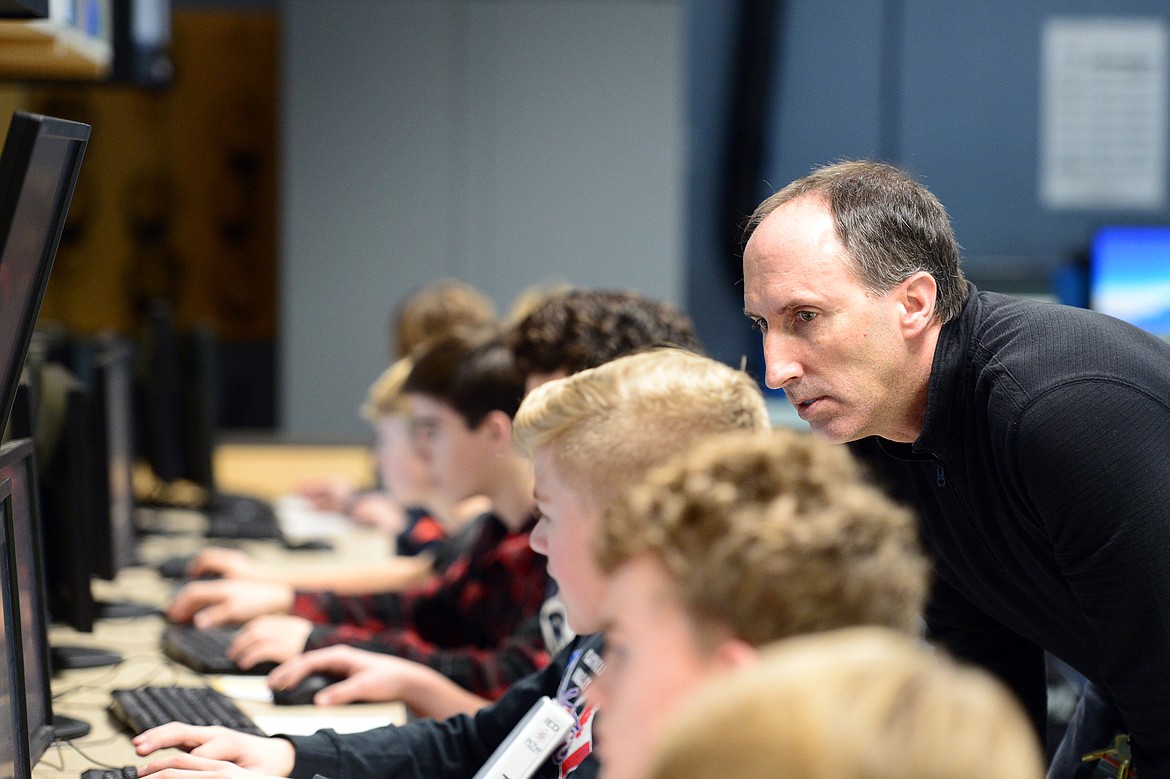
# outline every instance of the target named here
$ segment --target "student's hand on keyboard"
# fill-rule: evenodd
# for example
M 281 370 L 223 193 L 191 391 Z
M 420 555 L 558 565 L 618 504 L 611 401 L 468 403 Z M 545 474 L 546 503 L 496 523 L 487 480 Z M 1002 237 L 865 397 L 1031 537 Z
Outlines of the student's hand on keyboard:
M 277 776 L 243 768 L 231 762 L 210 760 L 203 758 L 193 758 L 189 755 L 178 755 L 175 760 L 167 759 L 148 764 L 139 769 L 138 779 L 142 779 L 148 774 L 156 779 L 192 779 L 200 777 L 204 779 L 279 779 Z
M 192 622 L 199 628 L 242 623 L 262 614 L 283 614 L 291 610 L 294 600 L 294 590 L 286 585 L 271 583 L 221 579 L 220 580 L 194 581 L 183 586 L 176 594 L 167 608 L 166 615 L 170 620 L 180 623 Z
M 204 727 L 170 723 L 141 733 L 132 740 L 138 755 L 146 756 L 161 749 L 173 747 L 183 750 L 186 754 L 177 753 L 147 763 L 138 769 L 139 778 L 164 772 L 157 779 L 167 779 L 168 769 L 209 772 L 240 779 L 254 779 L 260 776 L 273 776 L 286 777 L 291 773 L 295 760 L 295 747 L 285 739 L 254 736 L 221 727 Z
M 355 702 L 374 702 L 403 700 L 411 697 L 409 693 L 421 675 L 430 670 L 421 664 L 389 655 L 376 653 L 344 645 L 336 645 L 302 653 L 291 658 L 274 669 L 266 679 L 272 689 L 283 689 L 295 686 L 308 675 L 316 673 L 346 678 L 322 690 L 314 700 L 321 705 L 337 705 Z
M 265 580 L 264 567 L 249 554 L 241 550 L 218 547 L 209 547 L 194 557 L 188 568 L 188 575 L 193 577 L 216 576 L 231 579 Z
M 314 625 L 308 620 L 290 615 L 267 615 L 250 621 L 239 630 L 228 652 L 228 656 L 243 668 L 249 668 L 258 663 L 266 661 L 282 662 L 302 653 Z

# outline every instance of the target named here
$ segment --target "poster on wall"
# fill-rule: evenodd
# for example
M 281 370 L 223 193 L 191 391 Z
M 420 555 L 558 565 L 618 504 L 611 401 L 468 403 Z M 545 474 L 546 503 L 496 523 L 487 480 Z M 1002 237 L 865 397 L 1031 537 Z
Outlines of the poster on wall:
M 1050 209 L 1154 210 L 1166 207 L 1167 141 L 1170 41 L 1165 22 L 1156 18 L 1053 17 L 1044 22 L 1041 38 L 1039 188 L 1041 204 Z

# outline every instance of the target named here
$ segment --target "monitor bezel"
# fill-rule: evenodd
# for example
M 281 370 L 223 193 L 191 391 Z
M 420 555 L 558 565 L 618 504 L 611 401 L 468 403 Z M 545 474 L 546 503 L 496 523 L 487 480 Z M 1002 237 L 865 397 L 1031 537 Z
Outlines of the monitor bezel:
M 29 510 L 27 531 L 33 552 L 31 563 L 33 568 L 31 602 L 40 612 L 31 622 L 35 632 L 32 638 L 37 652 L 36 660 L 40 665 L 41 690 L 35 691 L 44 701 L 45 722 L 29 722 L 26 705 L 25 714 L 30 765 L 39 760 L 55 737 L 55 731 L 50 680 L 52 673 L 48 635 L 49 614 L 47 609 L 44 566 L 39 509 L 35 449 L 32 439 L 24 438 L 4 443 L 0 448 L 0 475 L 11 467 L 22 469 Z M 8 505 L 3 524 L 8 541 L 8 561 L 9 585 L 14 593 L 19 593 L 17 529 L 15 511 L 16 496 L 12 487 L 12 480 L 8 477 Z M 16 620 L 21 638 L 23 691 L 27 694 L 33 694 L 27 687 L 28 677 L 26 671 L 28 659 L 23 657 L 24 640 L 23 631 L 25 620 L 17 597 L 16 602 Z
M 9 713 L 16 736 L 13 745 L 14 779 L 31 779 L 32 765 L 29 749 L 28 727 L 23 694 L 24 687 L 23 656 L 18 612 L 14 595 L 11 546 L 7 525 L 12 505 L 12 487 L 10 479 L 2 479 L 0 483 L 0 508 L 4 515 L 4 521 L 0 521 L 0 608 L 3 621 L 5 652 L 9 661 L 7 678 L 3 680 L 9 687 L 12 701 Z
M 0 266 L 2 266 L 21 196 L 38 149 L 47 140 L 60 140 L 71 144 L 71 153 L 66 156 L 66 162 L 58 172 L 58 189 L 54 203 L 55 215 L 34 270 L 32 284 L 25 298 L 20 324 L 15 335 L 17 339 L 9 364 L 0 364 L 0 431 L 4 428 L 11 410 L 24 361 L 30 344 L 35 323 L 39 313 L 90 133 L 92 129 L 86 124 L 20 111 L 13 113 L 0 158 Z

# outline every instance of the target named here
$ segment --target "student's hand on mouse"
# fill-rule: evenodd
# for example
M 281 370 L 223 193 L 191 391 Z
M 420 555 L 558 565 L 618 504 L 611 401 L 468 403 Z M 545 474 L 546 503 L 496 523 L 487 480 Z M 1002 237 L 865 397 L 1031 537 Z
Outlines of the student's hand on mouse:
M 190 582 L 180 589 L 167 607 L 166 616 L 173 622 L 193 622 L 197 627 L 206 628 L 220 625 L 242 623 L 260 615 L 286 613 L 293 607 L 294 593 L 291 587 L 280 584 L 222 579 Z
M 235 637 L 228 651 L 229 658 L 245 669 L 250 668 L 257 663 L 269 661 L 283 662 L 302 653 L 313 626 L 309 620 L 289 615 L 267 615 L 249 621 Z
M 225 578 L 244 579 L 260 579 L 262 567 L 250 554 L 241 550 L 216 547 L 212 547 L 203 550 L 192 560 L 188 568 L 188 576 L 202 576 L 217 575 Z
M 405 525 L 405 514 L 401 505 L 388 495 L 381 493 L 369 493 L 357 499 L 353 504 L 349 513 L 352 519 L 360 524 L 376 527 L 391 535 L 397 535 L 402 531 Z
M 425 673 L 437 673 L 418 663 L 389 655 L 372 652 L 345 645 L 335 645 L 307 652 L 290 658 L 271 672 L 267 678 L 269 686 L 274 689 L 293 687 L 310 674 L 318 673 L 345 678 L 317 693 L 313 703 L 319 705 L 337 705 L 355 702 L 377 702 L 402 700 L 410 697 L 410 691 Z
M 224 776 L 248 776 L 253 771 L 266 775 L 287 777 L 291 772 L 295 761 L 295 749 L 290 741 L 280 738 L 270 738 L 246 734 L 223 727 L 194 726 L 173 722 L 145 731 L 132 739 L 136 754 L 145 756 L 164 748 L 178 748 L 188 754 L 174 754 L 151 761 L 137 769 L 140 777 L 171 769 L 180 769 L 222 772 L 236 769 Z M 159 779 L 166 779 L 165 773 Z

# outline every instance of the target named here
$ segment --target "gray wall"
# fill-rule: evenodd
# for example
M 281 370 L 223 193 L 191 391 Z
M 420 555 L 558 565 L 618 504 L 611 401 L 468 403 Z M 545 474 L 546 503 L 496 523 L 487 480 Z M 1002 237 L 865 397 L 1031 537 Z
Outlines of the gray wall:
M 283 138 L 280 413 L 284 432 L 297 436 L 361 435 L 366 428 L 355 412 L 369 384 L 388 362 L 388 316 L 403 295 L 438 276 L 458 276 L 488 293 L 504 311 L 516 295 L 532 285 L 553 282 L 628 288 L 680 302 L 683 283 L 683 5 L 677 2 L 562 0 L 471 2 L 464 0 L 287 0 L 283 5 Z
M 1094 210 L 1048 210 L 1040 204 L 1038 191 L 1040 49 L 1042 24 L 1049 16 L 1152 17 L 1170 21 L 1170 6 L 1162 0 L 1021 0 L 1017 2 L 957 3 L 928 0 L 851 0 L 839 5 L 837 12 L 849 14 L 856 23 L 827 25 L 823 5 L 805 0 L 792 3 L 780 89 L 775 98 L 776 142 L 766 178 L 782 184 L 819 164 L 845 156 L 880 156 L 905 167 L 925 181 L 949 209 L 971 274 L 990 280 L 1046 286 L 1053 269 L 1083 248 L 1095 227 L 1108 220 L 1168 220 L 1170 211 L 1103 212 Z M 894 25 L 886 41 L 899 49 L 891 60 L 882 62 L 881 25 Z M 891 69 L 888 91 L 883 91 L 884 68 Z M 893 10 L 899 15 L 892 22 L 885 17 Z
M 525 286 L 549 280 L 631 288 L 684 303 L 714 357 L 759 366 L 758 344 L 741 316 L 742 293 L 720 199 L 733 56 L 737 50 L 734 3 L 703 0 L 343 0 L 285 0 L 282 317 L 282 410 L 285 430 L 293 434 L 363 433 L 354 408 L 386 357 L 386 318 L 399 297 L 430 278 L 456 274 L 481 287 L 503 306 Z M 1083 250 L 1095 227 L 1106 222 L 1169 222 L 1170 213 L 1045 209 L 1037 197 L 1039 60 L 1042 23 L 1049 15 L 1170 18 L 1165 0 L 1019 0 L 977 4 L 915 0 L 787 0 L 778 24 L 767 156 L 759 177 L 759 197 L 820 164 L 847 157 L 874 157 L 898 163 L 922 178 L 949 207 L 971 278 L 982 287 L 1031 293 L 1048 291 L 1053 273 Z

